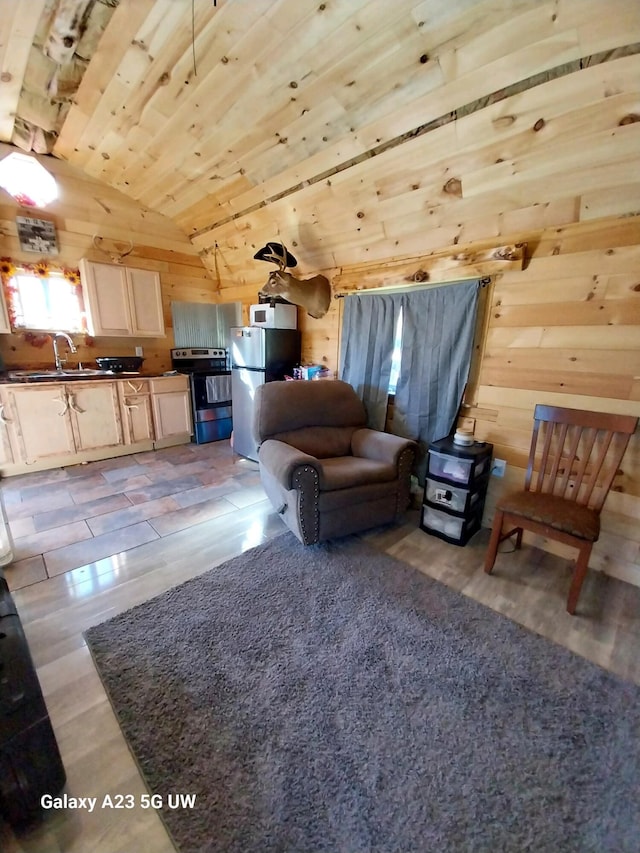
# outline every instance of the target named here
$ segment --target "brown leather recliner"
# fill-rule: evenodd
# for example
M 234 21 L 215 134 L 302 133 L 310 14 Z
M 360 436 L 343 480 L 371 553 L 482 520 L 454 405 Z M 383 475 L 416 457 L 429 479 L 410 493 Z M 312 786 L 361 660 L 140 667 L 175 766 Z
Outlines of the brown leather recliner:
M 287 525 L 304 545 L 308 545 L 395 521 L 408 506 L 410 495 L 410 474 L 416 450 L 415 442 L 390 434 L 366 428 L 366 412 L 353 387 L 341 380 L 268 382 L 256 391 L 253 430 L 258 445 L 261 479 L 267 495 Z

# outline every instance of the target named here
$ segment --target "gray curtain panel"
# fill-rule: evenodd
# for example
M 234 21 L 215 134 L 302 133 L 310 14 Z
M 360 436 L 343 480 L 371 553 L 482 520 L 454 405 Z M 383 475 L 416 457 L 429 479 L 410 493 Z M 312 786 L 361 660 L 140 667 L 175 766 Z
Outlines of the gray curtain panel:
M 449 434 L 455 422 L 468 377 L 471 361 L 480 281 L 474 280 L 404 294 L 404 308 L 401 369 L 395 397 L 393 429 L 397 434 L 418 439 L 421 449 L 415 470 L 422 485 L 426 470 L 426 451 L 429 443 Z
M 400 373 L 395 395 L 393 432 L 419 441 L 420 449 L 415 471 L 421 484 L 424 484 L 428 443 L 450 434 L 458 412 L 470 368 L 480 281 L 474 280 L 392 294 L 365 294 L 346 298 L 343 317 L 340 376 L 354 387 L 365 404 L 371 429 L 384 429 L 396 323 L 401 306 L 403 313 L 402 354 Z
M 340 378 L 352 385 L 365 405 L 368 417 L 368 427 L 383 430 L 385 425 L 389 383 L 396 321 L 401 302 L 399 294 L 389 295 L 363 294 L 345 298 L 341 339 L 342 343 L 340 369 Z

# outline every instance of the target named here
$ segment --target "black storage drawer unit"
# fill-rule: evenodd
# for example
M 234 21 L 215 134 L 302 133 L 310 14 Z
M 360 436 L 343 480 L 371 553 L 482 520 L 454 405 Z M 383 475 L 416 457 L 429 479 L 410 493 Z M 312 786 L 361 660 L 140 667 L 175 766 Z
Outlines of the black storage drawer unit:
M 456 445 L 451 436 L 434 442 L 429 445 L 428 465 L 420 527 L 426 532 L 457 545 L 465 545 L 480 528 L 490 472 L 493 445 L 485 442 L 476 442 L 470 446 Z

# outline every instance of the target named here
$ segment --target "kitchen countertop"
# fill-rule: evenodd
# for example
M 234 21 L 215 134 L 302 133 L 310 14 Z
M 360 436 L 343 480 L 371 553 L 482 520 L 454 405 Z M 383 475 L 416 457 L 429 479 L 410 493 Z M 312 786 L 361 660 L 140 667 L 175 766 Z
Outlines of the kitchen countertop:
M 72 370 L 60 373 L 54 370 L 47 369 L 19 370 L 6 370 L 0 377 L 0 384 L 12 385 L 17 384 L 43 384 L 88 381 L 151 379 L 181 375 L 178 371 L 170 371 L 162 373 L 122 372 L 103 371 L 99 370 L 77 371 Z

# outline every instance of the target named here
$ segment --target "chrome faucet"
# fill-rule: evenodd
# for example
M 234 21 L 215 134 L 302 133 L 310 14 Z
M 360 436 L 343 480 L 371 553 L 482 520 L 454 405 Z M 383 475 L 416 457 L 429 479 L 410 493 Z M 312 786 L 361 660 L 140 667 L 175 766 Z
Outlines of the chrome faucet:
M 53 335 L 53 340 L 52 340 L 55 359 L 55 368 L 58 372 L 62 372 L 64 363 L 67 361 L 59 355 L 58 348 L 58 338 L 61 337 L 66 340 L 71 353 L 76 353 L 77 350 L 70 336 L 64 332 L 58 332 Z

